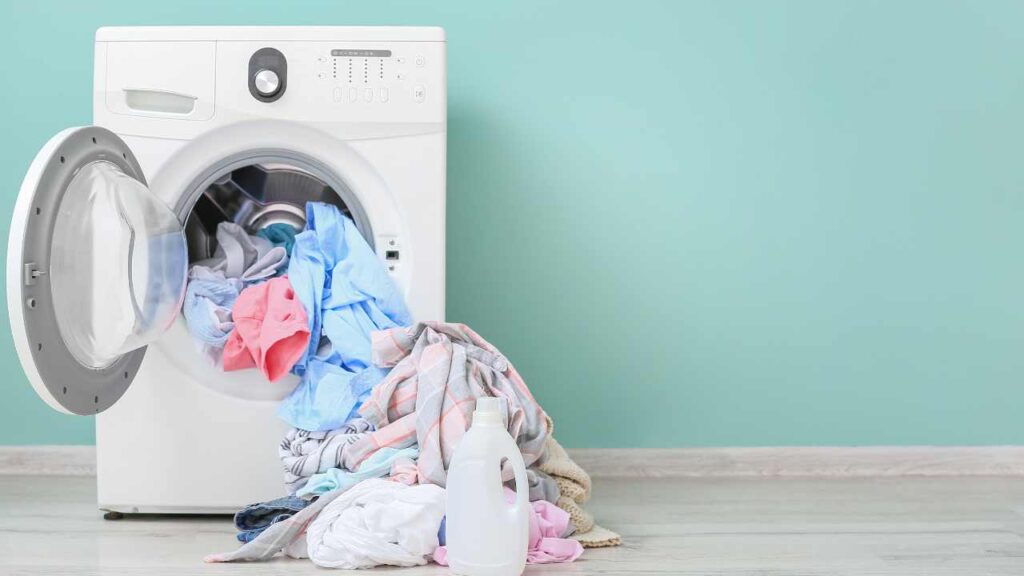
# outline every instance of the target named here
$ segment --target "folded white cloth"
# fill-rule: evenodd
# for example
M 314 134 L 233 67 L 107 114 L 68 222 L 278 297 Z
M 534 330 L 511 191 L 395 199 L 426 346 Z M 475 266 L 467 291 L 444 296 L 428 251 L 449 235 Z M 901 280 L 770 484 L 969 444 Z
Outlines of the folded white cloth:
M 429 484 L 410 486 L 385 479 L 370 479 L 362 482 L 344 492 L 325 507 L 307 530 L 308 556 L 315 564 L 325 567 L 348 569 L 370 568 L 381 565 L 406 566 L 424 565 L 438 546 L 438 531 L 445 512 L 445 492 L 443 488 Z

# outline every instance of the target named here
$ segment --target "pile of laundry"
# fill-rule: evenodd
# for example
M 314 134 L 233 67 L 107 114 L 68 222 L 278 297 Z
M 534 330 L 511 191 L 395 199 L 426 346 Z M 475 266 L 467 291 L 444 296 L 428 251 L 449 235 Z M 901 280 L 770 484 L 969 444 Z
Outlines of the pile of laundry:
M 352 569 L 383 565 L 412 566 L 434 561 L 445 565 L 445 484 L 453 452 L 469 427 L 476 397 L 505 397 L 505 421 L 527 464 L 531 505 L 528 563 L 568 562 L 578 558 L 585 547 L 618 546 L 620 536 L 599 526 L 582 506 L 590 496 L 591 480 L 552 437 L 553 424 L 512 365 L 497 349 L 465 325 L 434 322 L 414 323 L 401 295 L 378 258 L 349 219 L 329 204 L 309 203 L 306 212 L 306 229 L 300 232 L 283 225 L 251 235 L 232 223 L 220 224 L 214 257 L 192 266 L 184 310 L 189 329 L 209 357 L 227 370 L 256 367 L 273 382 L 291 371 L 302 379 L 277 410 L 291 428 L 278 446 L 287 494 L 277 500 L 249 505 L 234 516 L 241 548 L 205 558 L 209 562 L 268 559 L 278 554 L 309 559 L 319 566 Z M 503 470 L 503 479 L 511 484 L 512 470 Z

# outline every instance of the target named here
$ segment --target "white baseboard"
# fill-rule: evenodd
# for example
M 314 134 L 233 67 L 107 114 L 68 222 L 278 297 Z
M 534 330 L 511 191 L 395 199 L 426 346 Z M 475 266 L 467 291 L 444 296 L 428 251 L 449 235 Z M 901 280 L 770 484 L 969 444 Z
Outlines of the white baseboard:
M 1024 446 L 985 446 L 963 447 L 920 446 L 894 447 L 775 447 L 753 448 L 591 449 L 569 449 L 571 456 L 594 477 L 740 477 L 763 476 L 806 476 L 825 477 L 1003 475 L 1024 476 Z M 84 476 L 95 475 L 95 448 L 91 446 L 0 446 L 0 475 L 61 475 Z
M 0 446 L 0 475 L 87 476 L 96 475 L 96 452 L 94 446 L 47 445 L 49 446 Z
M 572 458 L 593 476 L 602 477 L 716 477 L 783 476 L 841 477 L 895 476 L 1024 475 L 1024 446 L 983 446 L 961 447 L 937 446 L 883 446 L 879 447 L 792 447 L 724 448 L 632 449 L 569 449 Z

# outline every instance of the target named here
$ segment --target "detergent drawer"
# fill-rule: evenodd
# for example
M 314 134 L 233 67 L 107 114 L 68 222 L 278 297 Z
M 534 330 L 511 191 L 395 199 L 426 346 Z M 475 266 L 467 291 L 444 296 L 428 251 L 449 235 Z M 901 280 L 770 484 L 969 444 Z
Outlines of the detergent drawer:
M 108 110 L 115 114 L 192 121 L 203 121 L 213 118 L 215 106 L 216 42 L 110 42 L 105 45 L 106 78 L 103 97 Z

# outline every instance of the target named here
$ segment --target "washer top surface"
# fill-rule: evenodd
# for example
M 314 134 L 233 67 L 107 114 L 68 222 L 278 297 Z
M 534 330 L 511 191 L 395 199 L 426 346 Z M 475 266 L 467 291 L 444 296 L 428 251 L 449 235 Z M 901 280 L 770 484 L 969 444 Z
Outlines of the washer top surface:
M 97 30 L 95 40 L 102 42 L 131 41 L 328 41 L 343 40 L 349 42 L 446 42 L 445 30 L 441 27 L 379 26 L 355 27 L 347 26 L 143 26 L 139 27 L 102 27 Z

